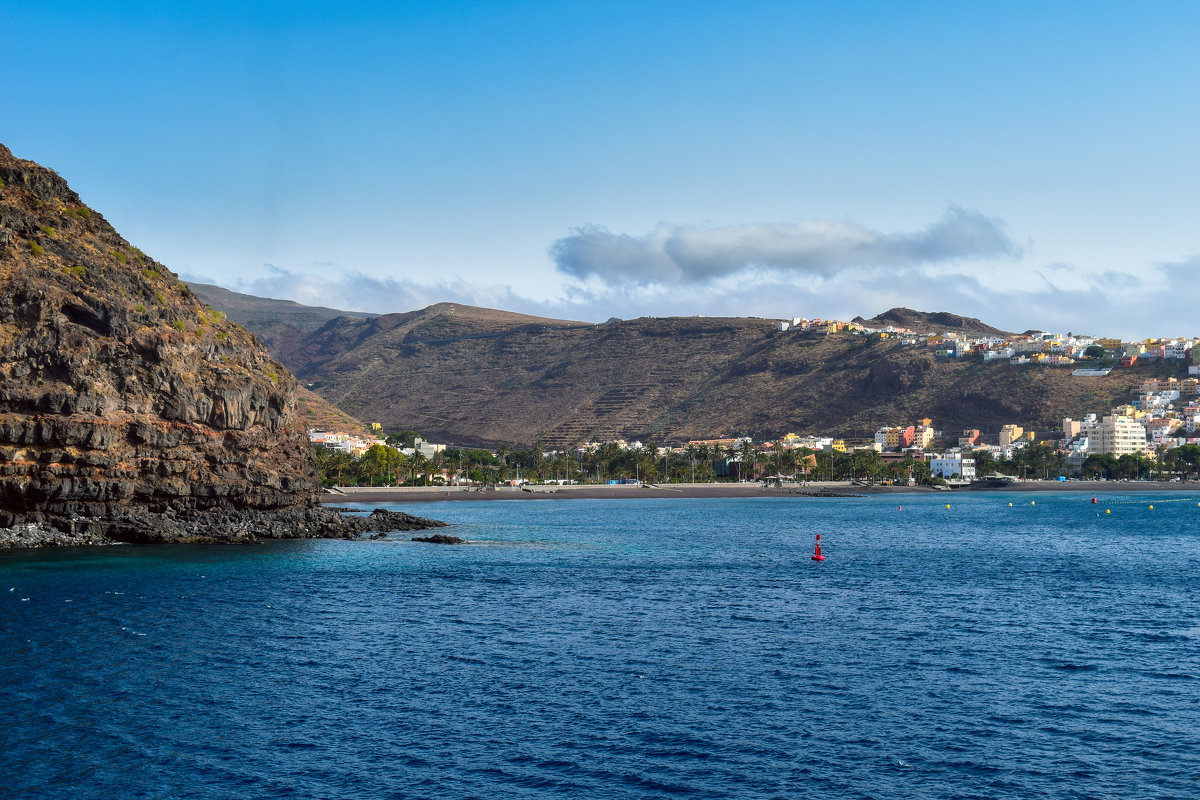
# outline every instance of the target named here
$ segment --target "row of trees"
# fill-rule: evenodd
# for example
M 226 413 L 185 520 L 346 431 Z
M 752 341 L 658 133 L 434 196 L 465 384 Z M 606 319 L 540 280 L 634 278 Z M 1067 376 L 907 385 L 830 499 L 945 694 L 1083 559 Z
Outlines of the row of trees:
M 319 445 L 314 448 L 322 480 L 327 485 L 399 486 L 404 485 L 429 485 L 444 480 L 443 475 L 448 471 L 470 476 L 474 480 L 483 482 L 494 475 L 491 471 L 501 463 L 490 452 L 473 450 L 445 450 L 429 458 L 418 452 L 408 455 L 389 445 L 375 445 L 356 458 L 349 453 L 330 450 Z
M 587 452 L 560 452 L 547 454 L 538 443 L 527 449 L 499 448 L 495 454 L 485 450 L 448 449 L 428 458 L 418 452 L 407 456 L 391 445 L 376 445 L 359 457 L 315 447 L 322 478 L 329 485 L 364 485 L 375 486 L 430 485 L 445 481 L 445 475 L 461 477 L 477 483 L 498 483 L 513 479 L 599 483 L 615 480 L 667 483 L 758 479 L 776 475 L 811 480 L 861 480 L 867 482 L 935 482 L 926 461 L 909 456 L 902 461 L 885 463 L 878 452 L 862 451 L 850 454 L 801 448 L 761 452 L 746 441 L 733 449 L 694 445 L 679 453 L 658 456 L 654 447 L 628 451 L 611 442 Z M 1082 463 L 1082 477 L 1120 479 L 1191 477 L 1200 476 L 1200 446 L 1188 445 L 1164 451 L 1156 460 L 1142 455 L 1091 455 Z M 1010 460 L 995 460 L 987 450 L 974 451 L 977 476 L 995 472 L 1025 478 L 1051 479 L 1071 474 L 1065 454 L 1050 446 L 1033 444 L 1016 451 Z
M 1110 454 L 1097 454 L 1088 456 L 1081 465 L 1081 474 L 1085 477 L 1116 479 L 1150 479 L 1165 480 L 1174 477 L 1195 477 L 1200 475 L 1200 445 L 1183 445 L 1159 453 L 1157 458 L 1151 459 L 1142 454 L 1127 454 L 1117 457 Z

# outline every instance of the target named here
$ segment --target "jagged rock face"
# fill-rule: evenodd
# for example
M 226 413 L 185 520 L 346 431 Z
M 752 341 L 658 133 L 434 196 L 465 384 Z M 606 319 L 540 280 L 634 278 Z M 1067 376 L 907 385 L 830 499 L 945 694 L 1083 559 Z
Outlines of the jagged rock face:
M 317 472 L 303 432 L 294 426 L 295 381 L 248 332 L 202 304 L 172 273 L 129 244 L 97 213 L 86 207 L 60 176 L 29 161 L 18 160 L 0 144 L 0 420 L 0 525 L 78 517 L 96 518 L 143 509 L 151 514 L 222 509 L 270 510 L 306 507 L 316 503 Z

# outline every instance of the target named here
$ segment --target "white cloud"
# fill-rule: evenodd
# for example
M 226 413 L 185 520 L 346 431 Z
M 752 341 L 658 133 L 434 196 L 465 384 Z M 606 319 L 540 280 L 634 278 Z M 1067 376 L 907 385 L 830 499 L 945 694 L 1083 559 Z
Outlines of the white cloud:
M 756 270 L 806 277 L 825 277 L 849 270 L 871 271 L 990 258 L 1013 259 L 1022 253 L 1004 231 L 1002 221 L 952 206 L 941 219 L 918 231 L 886 234 L 852 222 L 816 220 L 797 223 L 754 224 L 709 228 L 663 224 L 644 236 L 617 235 L 597 226 L 581 227 L 571 236 L 555 241 L 549 250 L 557 268 L 563 274 L 580 280 L 597 279 L 608 284 L 677 285 L 699 284 Z
M 932 262 L 909 255 L 911 263 L 874 268 L 835 267 L 837 259 L 825 259 L 822 267 L 805 272 L 746 264 L 732 271 L 692 268 L 692 280 L 682 280 L 680 271 L 659 274 L 674 275 L 672 280 L 607 279 L 595 273 L 567 281 L 556 298 L 540 301 L 519 294 L 506 284 L 477 284 L 455 277 L 424 283 L 408 278 L 386 278 L 341 271 L 334 264 L 315 275 L 272 267 L 265 277 L 247 279 L 228 287 L 251 294 L 349 310 L 382 313 L 414 310 L 445 301 L 543 316 L 599 322 L 612 317 L 684 315 L 786 317 L 797 315 L 842 318 L 869 317 L 896 306 L 976 317 L 991 325 L 1007 330 L 1045 329 L 1133 337 L 1200 334 L 1191 287 L 1200 273 L 1200 256 L 1148 266 L 1136 272 L 1093 272 L 1070 264 L 1050 263 L 1035 268 L 1009 259 L 999 265 Z M 920 235 L 883 237 L 907 242 L 908 253 L 962 253 L 970 248 L 946 246 L 939 222 Z M 1004 237 L 989 246 L 1004 252 L 1017 252 Z M 967 235 L 970 241 L 987 241 L 987 235 Z M 731 252 L 726 235 L 720 249 Z M 664 259 L 665 245 L 657 250 Z

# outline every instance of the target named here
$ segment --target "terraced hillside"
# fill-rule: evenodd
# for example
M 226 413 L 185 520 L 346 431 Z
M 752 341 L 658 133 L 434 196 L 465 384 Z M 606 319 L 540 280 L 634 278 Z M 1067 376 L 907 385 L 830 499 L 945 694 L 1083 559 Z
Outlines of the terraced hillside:
M 388 429 L 416 428 L 435 440 L 484 445 L 542 443 L 548 447 L 618 437 L 673 441 L 744 433 L 763 439 L 791 431 L 867 437 L 880 425 L 906 423 L 927 416 L 950 435 L 969 427 L 995 432 L 1007 422 L 1046 431 L 1058 428 L 1064 415 L 1076 417 L 1128 400 L 1130 389 L 1148 374 L 1179 374 L 1166 364 L 1116 372 L 1105 378 L 1075 378 L 1068 369 L 936 358 L 927 348 L 875 337 L 778 331 L 775 321 L 750 318 L 650 318 L 594 324 L 547 319 L 451 304 L 441 304 L 419 311 L 362 319 L 334 318 L 283 357 L 284 363 L 318 394 L 358 419 L 381 422 Z M 996 331 L 977 320 L 896 309 L 879 318 L 898 318 L 933 331 L 953 327 L 983 333 Z

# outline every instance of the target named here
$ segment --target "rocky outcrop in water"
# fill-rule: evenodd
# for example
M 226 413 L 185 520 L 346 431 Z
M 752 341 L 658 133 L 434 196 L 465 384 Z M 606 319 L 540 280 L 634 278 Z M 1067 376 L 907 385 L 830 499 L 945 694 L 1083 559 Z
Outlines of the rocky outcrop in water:
M 415 542 L 435 544 L 450 545 L 461 544 L 466 541 L 459 537 L 442 534 L 436 534 L 426 537 L 413 537 L 411 541 Z
M 346 515 L 317 508 L 318 477 L 304 432 L 294 422 L 296 380 L 248 332 L 198 301 L 176 276 L 125 240 L 54 172 L 15 157 L 0 144 L 0 528 L 10 529 L 4 541 L 30 541 L 41 536 L 74 540 L 165 541 L 286 535 L 287 525 L 299 525 L 293 535 L 354 535 L 358 528 Z

